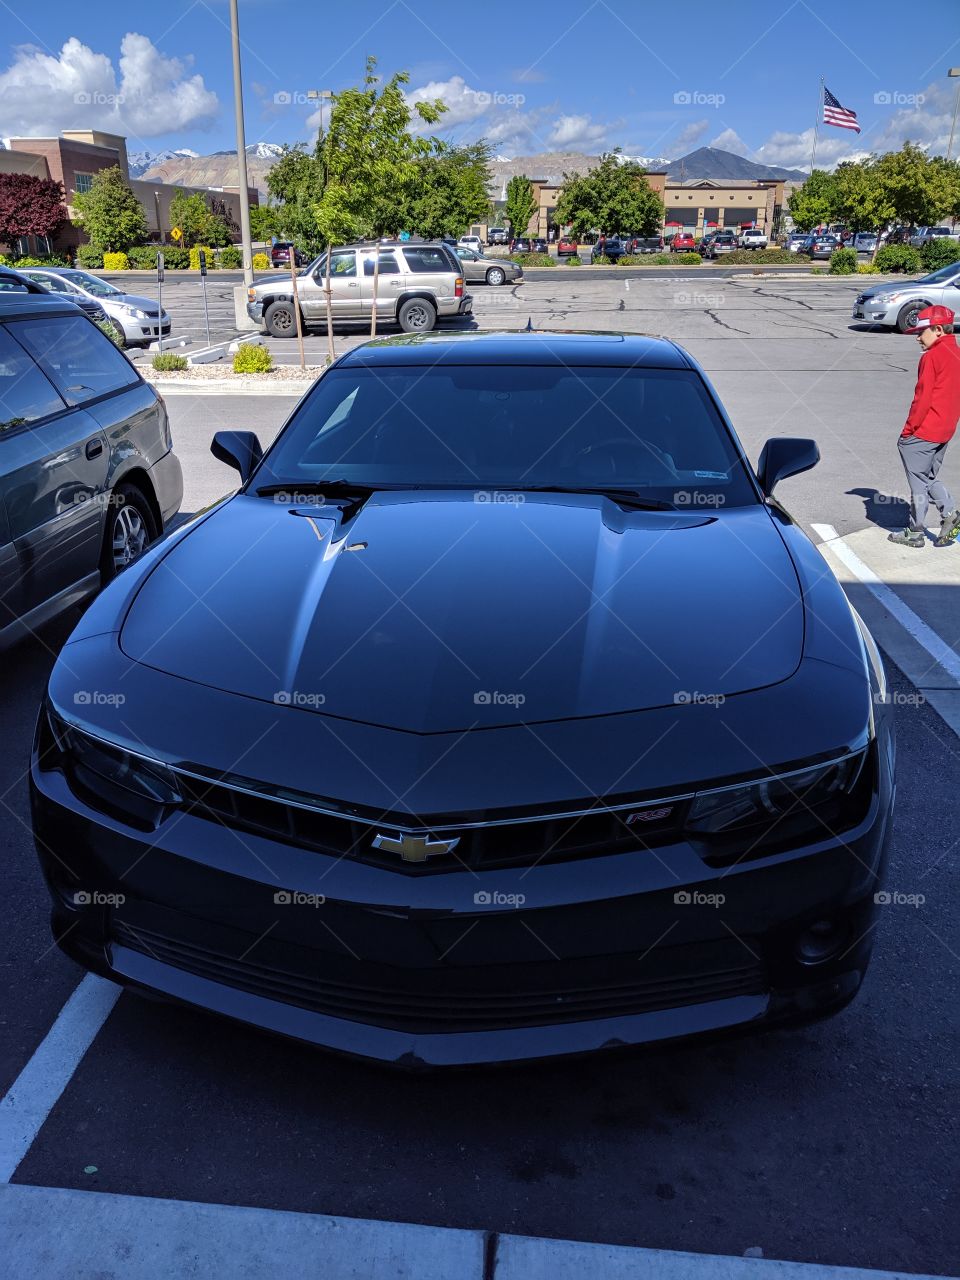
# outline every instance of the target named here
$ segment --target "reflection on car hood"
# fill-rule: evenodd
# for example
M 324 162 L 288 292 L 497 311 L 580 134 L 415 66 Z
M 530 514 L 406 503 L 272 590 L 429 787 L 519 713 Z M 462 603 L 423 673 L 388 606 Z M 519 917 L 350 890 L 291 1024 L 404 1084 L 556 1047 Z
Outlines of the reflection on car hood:
M 122 627 L 120 646 L 130 658 L 189 680 L 245 696 L 365 722 L 426 733 L 594 716 L 735 694 L 786 680 L 800 663 L 804 633 L 803 607 L 794 565 L 763 506 L 714 513 L 625 511 L 599 496 L 527 494 L 520 502 L 476 502 L 472 493 L 382 493 L 374 497 L 344 526 L 336 506 L 297 507 L 239 494 L 173 547 L 140 588 Z
M 157 301 L 143 296 L 124 293 L 120 295 L 114 295 L 108 298 L 96 298 L 95 300 L 102 303 L 111 303 L 135 307 L 139 309 L 156 311 L 158 306 Z

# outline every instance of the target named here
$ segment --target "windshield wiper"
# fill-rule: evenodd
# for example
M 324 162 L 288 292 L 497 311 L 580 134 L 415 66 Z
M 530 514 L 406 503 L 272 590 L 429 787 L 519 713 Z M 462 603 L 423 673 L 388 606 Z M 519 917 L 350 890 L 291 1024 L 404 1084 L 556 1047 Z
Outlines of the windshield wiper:
M 594 494 L 606 497 L 618 505 L 650 510 L 673 511 L 677 509 L 674 504 L 668 501 L 644 496 L 635 490 L 601 486 L 597 487 L 549 485 L 514 486 L 518 491 L 581 494 Z
M 389 489 L 396 486 L 357 482 L 338 478 L 324 481 L 291 481 L 287 483 L 274 483 L 257 487 L 256 494 L 263 496 L 289 494 L 293 498 L 301 494 L 344 495 L 369 494 L 382 489 Z

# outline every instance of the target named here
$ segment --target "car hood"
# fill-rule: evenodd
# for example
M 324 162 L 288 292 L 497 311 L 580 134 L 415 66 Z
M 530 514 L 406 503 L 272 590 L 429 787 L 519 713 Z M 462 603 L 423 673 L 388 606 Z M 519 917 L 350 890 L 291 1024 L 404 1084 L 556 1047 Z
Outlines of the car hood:
M 94 298 L 102 304 L 107 303 L 120 304 L 154 312 L 158 306 L 157 301 L 143 296 L 124 293 L 120 296 L 115 295 L 109 298 Z
M 345 523 L 335 506 L 299 507 L 239 494 L 175 544 L 144 581 L 124 619 L 119 642 L 127 657 L 181 678 L 244 696 L 338 717 L 424 733 L 588 717 L 730 696 L 786 680 L 800 664 L 804 635 L 803 607 L 795 567 L 768 513 L 762 505 L 715 513 L 626 512 L 605 498 L 577 495 L 523 495 L 525 501 L 475 501 L 473 493 L 383 493 L 370 500 Z

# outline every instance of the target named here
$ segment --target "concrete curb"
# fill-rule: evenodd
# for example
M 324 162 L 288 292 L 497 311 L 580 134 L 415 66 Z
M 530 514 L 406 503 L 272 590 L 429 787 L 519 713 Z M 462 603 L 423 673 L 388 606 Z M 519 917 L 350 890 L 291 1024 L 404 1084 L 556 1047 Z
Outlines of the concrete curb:
M 839 1280 L 937 1280 L 929 1276 L 747 1258 L 604 1245 L 324 1215 L 13 1184 L 0 1185 L 0 1238 L 4 1239 L 5 1273 L 45 1280 L 73 1280 L 86 1275 L 105 1280 L 157 1280 L 161 1277 L 195 1275 L 231 1276 L 232 1280 L 283 1280 L 294 1275 L 309 1280 L 589 1280 Z
M 243 375 L 232 375 L 229 379 L 163 380 L 144 379 L 163 396 L 277 396 L 299 398 L 313 386 L 314 379 L 281 381 L 270 383 L 244 379 Z

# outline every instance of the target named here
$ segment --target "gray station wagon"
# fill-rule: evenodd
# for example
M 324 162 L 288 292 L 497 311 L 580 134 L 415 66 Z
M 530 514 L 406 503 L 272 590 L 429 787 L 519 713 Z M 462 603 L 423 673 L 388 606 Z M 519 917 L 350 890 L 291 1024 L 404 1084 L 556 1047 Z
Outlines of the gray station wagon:
M 163 401 L 101 330 L 72 304 L 54 297 L 0 291 L 0 648 L 21 638 L 69 606 L 81 602 L 139 555 L 180 509 L 184 484 Z

